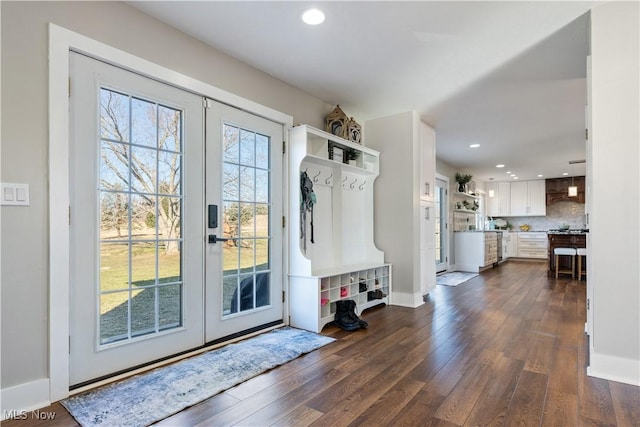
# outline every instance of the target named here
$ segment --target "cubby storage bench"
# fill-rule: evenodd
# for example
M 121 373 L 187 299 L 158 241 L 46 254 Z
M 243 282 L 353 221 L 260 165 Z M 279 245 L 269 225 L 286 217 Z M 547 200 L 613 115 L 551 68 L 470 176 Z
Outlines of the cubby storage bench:
M 388 302 L 390 291 L 390 272 L 391 266 L 387 264 L 376 267 L 372 266 L 364 266 L 359 270 L 342 272 L 338 271 L 322 273 L 317 276 L 290 276 L 291 304 L 290 312 L 292 326 L 316 332 L 320 332 L 325 325 L 333 321 L 336 313 L 336 301 L 343 299 L 351 299 L 355 301 L 360 312 L 375 305 Z
M 290 217 L 289 238 L 289 290 L 290 322 L 291 326 L 317 332 L 334 319 L 337 300 L 351 299 L 356 302 L 358 312 L 381 303 L 390 303 L 391 287 L 391 265 L 384 262 L 384 253 L 375 248 L 373 219 L 374 199 L 373 183 L 379 173 L 379 152 L 306 125 L 300 125 L 290 129 L 289 148 Z M 316 201 L 313 207 L 313 214 L 302 215 L 301 206 L 300 176 L 302 172 L 306 172 L 313 185 Z M 355 161 L 350 164 L 343 163 L 343 157 L 334 154 L 355 151 Z M 311 219 L 313 215 L 313 242 L 311 242 Z

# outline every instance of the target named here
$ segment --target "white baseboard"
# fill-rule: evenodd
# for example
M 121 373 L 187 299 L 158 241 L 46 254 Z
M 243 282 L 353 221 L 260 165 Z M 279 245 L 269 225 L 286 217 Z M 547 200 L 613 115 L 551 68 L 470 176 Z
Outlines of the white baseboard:
M 587 369 L 587 375 L 607 380 L 638 386 L 640 386 L 640 360 L 629 359 L 592 352 L 589 357 L 590 365 Z
M 466 272 L 475 273 L 479 273 L 480 269 L 479 266 L 475 265 L 456 264 L 455 269 L 456 270 L 449 270 L 452 271 Z
M 49 394 L 50 384 L 49 379 L 42 379 L 6 388 L 1 390 L 1 408 L 2 412 L 0 415 L 2 420 L 8 418 L 17 416 L 25 411 L 31 411 L 51 405 Z
M 419 292 L 415 294 L 411 294 L 392 291 L 391 300 L 390 304 L 393 305 L 408 307 L 412 308 L 416 308 L 424 304 L 423 295 Z

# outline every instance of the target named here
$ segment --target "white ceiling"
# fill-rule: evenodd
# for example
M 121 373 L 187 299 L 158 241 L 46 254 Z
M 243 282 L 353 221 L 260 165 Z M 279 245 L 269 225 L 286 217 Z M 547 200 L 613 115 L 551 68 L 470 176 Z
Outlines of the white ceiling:
M 588 43 L 588 9 L 602 2 L 452 1 L 373 1 L 315 1 L 256 2 L 180 1 L 132 1 L 131 5 L 212 46 L 331 104 L 340 104 L 345 112 L 360 122 L 413 109 L 437 130 L 437 157 L 463 171 L 473 174 L 475 180 L 507 180 L 506 170 L 516 173 L 520 180 L 557 177 L 566 171 L 571 175 L 584 175 L 584 165 L 570 166 L 568 162 L 585 158 L 584 130 L 586 94 L 585 78 Z M 300 14 L 312 5 L 325 11 L 327 21 L 313 28 L 301 22 Z M 471 143 L 481 143 L 481 148 L 469 149 Z M 506 169 L 496 169 L 498 163 L 506 164 Z

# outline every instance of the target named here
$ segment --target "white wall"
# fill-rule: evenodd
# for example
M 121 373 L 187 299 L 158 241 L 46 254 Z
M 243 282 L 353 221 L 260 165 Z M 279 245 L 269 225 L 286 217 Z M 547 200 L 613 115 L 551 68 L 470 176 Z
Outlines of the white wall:
M 639 189 L 640 179 L 638 164 L 640 159 L 640 111 L 639 104 L 640 84 L 639 4 L 635 2 L 611 2 L 594 8 L 591 14 L 592 76 L 592 144 L 593 154 L 591 158 L 593 175 L 589 244 L 591 260 L 588 282 L 593 288 L 593 331 L 589 375 L 640 385 L 640 223 L 639 219 L 640 197 Z
M 1 232 L 2 334 L 0 383 L 3 390 L 9 387 L 38 381 L 48 377 L 48 257 L 48 111 L 47 107 L 48 51 L 48 22 L 53 23 L 277 110 L 294 117 L 294 122 L 320 127 L 331 106 L 264 73 L 221 53 L 122 3 L 110 2 L 13 2 L 1 1 L 2 73 L 2 135 L 1 181 L 30 184 L 30 207 L 1 207 Z
M 365 140 L 370 147 L 380 151 L 380 173 L 375 183 L 374 202 L 375 246 L 385 253 L 385 261 L 393 263 L 392 304 L 414 307 L 422 303 L 422 299 L 420 283 L 419 244 L 418 190 L 413 191 L 418 181 L 416 175 L 419 170 L 419 131 L 419 118 L 416 112 L 408 111 L 391 116 L 367 121 L 365 129 Z

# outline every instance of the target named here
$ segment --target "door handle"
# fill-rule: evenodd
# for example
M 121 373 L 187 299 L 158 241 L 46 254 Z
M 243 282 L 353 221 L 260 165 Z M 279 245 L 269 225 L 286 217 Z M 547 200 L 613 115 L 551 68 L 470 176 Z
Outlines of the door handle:
M 239 238 L 221 238 L 214 234 L 209 234 L 208 237 L 208 243 L 213 244 L 214 244 L 220 241 L 221 242 L 223 242 L 232 240 L 236 240 Z

